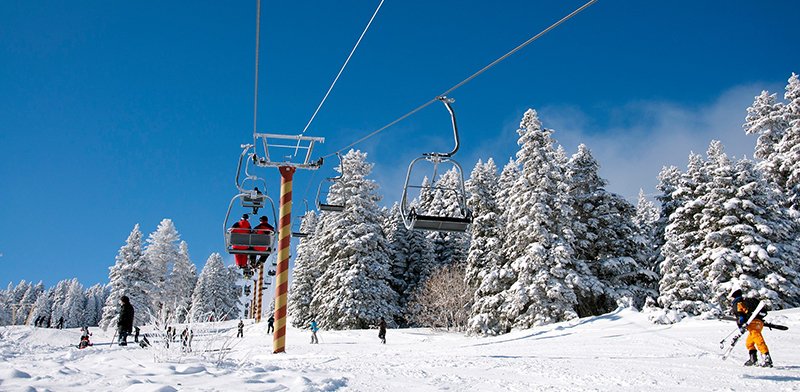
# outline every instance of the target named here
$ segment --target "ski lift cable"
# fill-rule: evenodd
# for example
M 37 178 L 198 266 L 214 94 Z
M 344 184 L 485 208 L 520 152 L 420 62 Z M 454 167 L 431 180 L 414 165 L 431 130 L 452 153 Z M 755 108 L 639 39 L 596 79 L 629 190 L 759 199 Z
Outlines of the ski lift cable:
M 598 1 L 599 0 L 590 0 L 582 6 L 527 40 L 499 58 L 490 63 L 478 71 L 439 95 L 402 116 L 378 129 L 332 153 L 324 156 L 323 159 L 331 157 L 372 137 L 432 104 L 438 100 L 440 96 L 445 96 L 469 82 L 507 58 L 525 47 L 573 17 Z
M 300 135 L 302 136 L 308 129 L 323 105 L 342 74 L 359 45 L 381 8 L 385 0 L 381 0 L 369 21 L 339 71 L 329 88 L 303 130 Z M 297 154 L 296 150 L 295 154 Z
M 254 146 L 255 142 L 257 130 L 257 119 L 258 97 L 258 86 L 259 64 L 259 56 L 260 34 L 260 22 L 261 4 L 261 0 L 257 0 L 256 24 L 255 55 L 255 69 L 254 92 L 254 103 L 253 126 L 253 130 Z

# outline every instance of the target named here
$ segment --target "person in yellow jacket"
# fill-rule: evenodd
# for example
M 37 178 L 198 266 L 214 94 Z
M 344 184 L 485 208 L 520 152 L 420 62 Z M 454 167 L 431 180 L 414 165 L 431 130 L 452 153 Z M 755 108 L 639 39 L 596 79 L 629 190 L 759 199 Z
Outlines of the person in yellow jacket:
M 772 361 L 767 344 L 765 342 L 761 332 L 764 326 L 763 316 L 759 314 L 745 328 L 745 324 L 750 317 L 760 301 L 754 298 L 743 298 L 741 289 L 735 288 L 731 294 L 732 301 L 732 311 L 737 319 L 737 324 L 742 330 L 742 332 L 747 331 L 746 348 L 748 349 L 750 357 L 744 364 L 746 366 L 753 366 L 758 365 L 758 352 L 760 351 L 764 357 L 763 367 L 773 367 Z

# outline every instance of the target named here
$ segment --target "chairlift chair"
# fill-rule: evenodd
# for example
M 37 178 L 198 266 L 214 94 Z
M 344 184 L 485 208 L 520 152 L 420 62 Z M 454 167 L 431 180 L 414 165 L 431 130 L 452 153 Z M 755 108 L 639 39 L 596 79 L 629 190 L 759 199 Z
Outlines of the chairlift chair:
M 444 104 L 450 114 L 454 136 L 455 145 L 452 151 L 445 153 L 423 153 L 421 157 L 414 159 L 409 166 L 400 205 L 402 218 L 405 226 L 409 229 L 438 231 L 445 232 L 465 232 L 472 221 L 472 215 L 467 206 L 463 170 L 458 162 L 451 158 L 459 150 L 459 136 L 454 112 L 451 105 L 455 100 L 445 97 L 437 98 Z M 410 206 L 408 194 L 410 188 L 422 191 L 438 191 L 455 192 L 460 216 L 443 216 L 426 214 L 424 205 Z M 439 186 L 434 182 L 429 185 L 410 185 L 412 172 L 417 165 L 422 162 L 430 162 L 433 166 L 433 175 L 430 181 L 436 181 L 437 170 L 441 164 L 448 164 L 455 168 L 458 174 L 459 182 L 455 188 L 446 188 Z
M 297 238 L 305 238 L 309 237 L 309 233 L 301 231 L 302 218 L 298 216 L 298 219 L 295 219 L 295 223 L 297 230 L 292 230 L 291 235 L 292 237 Z M 305 212 L 303 216 L 309 212 L 307 200 L 304 200 L 305 210 Z
M 276 240 L 276 234 L 274 230 L 270 233 L 239 233 L 233 232 L 233 228 L 228 227 L 228 223 L 232 208 L 235 202 L 244 198 L 247 195 L 240 193 L 232 198 L 223 224 L 223 228 L 226 247 L 226 251 L 230 254 L 241 254 L 261 256 L 268 256 L 273 253 Z M 273 221 L 275 221 L 275 214 L 274 201 L 264 194 L 265 200 L 271 204 L 273 212 Z
M 342 212 L 345 207 L 345 203 L 337 204 L 330 204 L 322 202 L 322 187 L 325 182 L 320 182 L 318 189 L 316 200 L 316 204 L 317 208 L 321 211 L 336 212 Z M 337 153 L 340 163 L 340 172 L 339 176 L 326 178 L 325 181 L 329 182 L 333 184 L 342 178 L 344 172 L 343 167 L 343 163 L 341 157 L 339 153 Z

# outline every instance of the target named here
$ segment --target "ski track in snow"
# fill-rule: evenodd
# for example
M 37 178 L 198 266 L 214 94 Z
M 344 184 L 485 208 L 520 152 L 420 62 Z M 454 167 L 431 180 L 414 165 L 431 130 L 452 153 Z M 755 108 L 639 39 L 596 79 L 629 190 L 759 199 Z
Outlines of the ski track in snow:
M 235 339 L 237 320 L 197 326 L 192 353 L 181 353 L 178 341 L 167 351 L 159 339 L 152 339 L 159 348 L 142 349 L 132 344 L 125 348 L 108 344 L 114 332 L 92 329 L 94 346 L 80 351 L 74 347 L 81 335 L 78 329 L 55 330 L 20 326 L 0 327 L 0 391 L 104 391 L 129 392 L 210 391 L 489 391 L 564 391 L 587 390 L 610 391 L 736 391 L 747 390 L 800 391 L 800 336 L 800 308 L 770 313 L 768 320 L 791 327 L 788 331 L 764 331 L 776 365 L 775 369 L 742 367 L 747 355 L 743 338 L 727 361 L 720 360 L 719 340 L 735 328 L 733 321 L 688 320 L 672 325 L 652 325 L 644 314 L 625 309 L 610 314 L 518 331 L 495 337 L 481 338 L 424 329 L 388 330 L 386 346 L 379 343 L 376 330 L 319 331 L 320 345 L 309 345 L 309 332 L 288 327 L 287 354 L 272 355 L 272 342 L 264 323 L 246 326 L 244 339 Z

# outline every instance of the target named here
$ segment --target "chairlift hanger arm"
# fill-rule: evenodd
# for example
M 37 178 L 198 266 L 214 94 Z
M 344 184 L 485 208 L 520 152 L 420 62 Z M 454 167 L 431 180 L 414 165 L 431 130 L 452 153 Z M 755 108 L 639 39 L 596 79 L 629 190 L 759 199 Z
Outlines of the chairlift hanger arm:
M 453 150 L 447 153 L 436 153 L 438 152 L 424 153 L 424 156 L 436 159 L 437 158 L 449 158 L 453 156 L 458 150 L 460 145 L 460 140 L 454 111 L 451 105 L 455 100 L 453 98 L 449 98 L 445 96 L 441 96 L 436 98 L 443 103 L 447 109 L 450 115 L 454 136 L 454 140 L 455 144 Z

